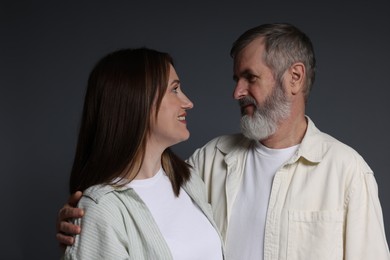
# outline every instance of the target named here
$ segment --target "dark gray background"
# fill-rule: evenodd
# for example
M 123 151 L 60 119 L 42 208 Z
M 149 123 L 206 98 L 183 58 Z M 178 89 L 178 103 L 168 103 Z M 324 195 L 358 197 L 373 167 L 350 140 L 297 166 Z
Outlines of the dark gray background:
M 233 98 L 232 63 L 229 53 L 232 42 L 245 30 L 262 23 L 275 22 L 291 22 L 309 35 L 314 43 L 318 65 L 317 77 L 306 112 L 319 128 L 353 147 L 365 158 L 376 174 L 388 238 L 390 233 L 389 165 L 390 129 L 389 110 L 390 13 L 385 1 L 318 2 L 306 0 L 302 2 L 292 1 L 238 1 L 234 3 L 209 3 L 178 1 L 174 3 L 170 1 L 112 1 L 105 3 L 97 1 L 32 1 L 23 4 L 18 1 L 0 1 L 0 117 L 1 229 L 0 259 L 58 259 L 60 255 L 55 236 L 55 224 L 57 212 L 68 198 L 67 181 L 73 158 L 87 76 L 97 60 L 107 53 L 119 48 L 146 46 L 171 53 L 176 61 L 176 65 L 184 90 L 196 105 L 188 114 L 188 126 L 192 133 L 190 140 L 173 148 L 184 158 L 215 135 L 238 132 L 239 110 Z

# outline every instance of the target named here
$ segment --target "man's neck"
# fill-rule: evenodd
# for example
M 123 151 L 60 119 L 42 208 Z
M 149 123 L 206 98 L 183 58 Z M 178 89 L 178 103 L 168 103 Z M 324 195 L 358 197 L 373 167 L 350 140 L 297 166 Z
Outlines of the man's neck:
M 274 134 L 263 140 L 260 142 L 266 147 L 274 149 L 279 149 L 291 147 L 295 145 L 300 144 L 306 132 L 307 126 L 308 125 L 306 117 L 304 115 L 293 119 L 289 119 L 282 121 L 279 125 L 277 130 Z

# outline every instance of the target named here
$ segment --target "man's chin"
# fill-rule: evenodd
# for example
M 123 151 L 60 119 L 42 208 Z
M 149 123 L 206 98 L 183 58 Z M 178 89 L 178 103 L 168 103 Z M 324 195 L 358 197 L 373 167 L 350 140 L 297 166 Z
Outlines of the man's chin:
M 258 141 L 262 141 L 268 138 L 271 135 L 264 133 L 254 133 L 246 130 L 242 130 L 241 128 L 241 133 L 247 138 L 251 140 Z
M 271 124 L 262 122 L 262 123 L 257 122 L 257 124 L 253 122 L 249 116 L 244 117 L 246 118 L 242 118 L 241 123 L 241 133 L 246 137 L 249 139 L 258 141 L 262 141 L 268 138 L 273 134 L 275 133 L 276 127 Z M 247 120 L 250 119 L 250 121 Z

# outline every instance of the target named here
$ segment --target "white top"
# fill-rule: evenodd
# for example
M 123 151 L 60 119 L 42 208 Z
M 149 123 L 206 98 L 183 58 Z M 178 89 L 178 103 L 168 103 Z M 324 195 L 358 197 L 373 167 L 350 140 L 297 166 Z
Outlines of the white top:
M 196 260 L 201 259 L 208 260 L 206 259 L 215 260 L 222 259 L 221 244 L 219 236 L 207 218 L 198 207 L 192 201 L 186 192 L 181 188 L 179 197 L 175 197 L 170 180 L 161 168 L 156 175 L 151 178 L 139 180 L 134 180 L 127 185 L 134 189 L 148 207 L 172 253 L 174 259 Z
M 378 194 L 378 187 L 373 172 L 361 156 L 353 149 L 319 130 L 310 118 L 306 116 L 308 124 L 305 135 L 295 154 L 275 174 L 269 201 L 264 243 L 264 259 L 273 260 L 309 259 L 322 260 L 336 259 L 353 260 L 390 260 L 390 255 L 385 233 L 382 210 Z M 208 199 L 211 203 L 215 221 L 225 241 L 235 200 L 242 185 L 246 160 L 252 141 L 239 134 L 220 136 L 212 140 L 205 146 L 195 151 L 188 161 L 193 167 L 193 173 L 201 176 L 205 183 Z
M 227 233 L 226 249 L 227 249 L 226 255 L 228 260 L 249 259 L 263 260 L 264 251 L 264 235 L 266 218 L 269 199 L 273 181 L 276 171 L 287 161 L 291 158 L 296 151 L 299 145 L 283 149 L 271 149 L 264 146 L 259 142 L 256 142 L 249 151 L 246 163 L 241 185 L 234 203 Z

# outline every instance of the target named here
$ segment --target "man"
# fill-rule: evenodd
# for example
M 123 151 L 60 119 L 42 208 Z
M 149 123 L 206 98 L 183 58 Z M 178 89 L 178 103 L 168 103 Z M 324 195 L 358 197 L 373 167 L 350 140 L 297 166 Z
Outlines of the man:
M 187 161 L 193 166 L 193 171 L 203 177 L 216 222 L 225 241 L 227 259 L 289 259 L 354 259 L 390 260 L 390 255 L 385 235 L 382 213 L 373 172 L 357 152 L 328 135 L 319 131 L 309 117 L 305 116 L 305 107 L 315 76 L 315 58 L 311 40 L 298 29 L 288 24 L 265 24 L 251 29 L 241 35 L 233 45 L 231 52 L 234 62 L 234 79 L 236 83 L 234 98 L 238 100 L 242 111 L 241 127 L 242 134 L 218 137 L 196 151 Z M 76 194 L 59 213 L 58 230 L 66 233 L 75 234 L 80 231 L 78 227 L 72 226 L 63 221 L 71 217 L 81 217 L 82 211 L 71 207 L 78 201 Z M 56 238 L 63 243 L 72 243 L 71 238 L 59 232 Z

